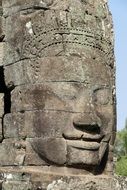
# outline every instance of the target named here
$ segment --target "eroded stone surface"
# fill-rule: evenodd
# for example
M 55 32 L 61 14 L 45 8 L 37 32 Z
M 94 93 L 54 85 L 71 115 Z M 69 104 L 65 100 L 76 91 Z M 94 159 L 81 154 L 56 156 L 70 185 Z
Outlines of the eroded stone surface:
M 65 140 L 61 138 L 43 138 L 45 139 L 40 138 L 38 139 L 36 139 L 32 140 L 32 145 L 35 151 L 38 152 L 39 156 L 43 159 L 45 158 L 50 161 L 48 162 L 54 163 L 60 165 L 64 165 L 67 161 L 66 162 L 67 157 L 66 159 L 67 152 L 66 148 L 67 148 L 66 144 L 66 140 Z M 42 148 L 43 146 L 43 150 Z
M 62 82 L 58 83 L 54 83 L 50 83 L 35 85 L 30 85 L 26 86 L 18 87 L 14 89 L 11 95 L 13 104 L 11 108 L 12 112 L 16 112 L 38 110 L 62 110 L 70 112 L 92 112 L 94 108 L 95 105 L 100 106 L 101 104 L 102 107 L 107 105 L 108 106 L 112 105 L 113 101 L 112 93 L 112 89 L 104 83 L 100 84 L 96 83 L 95 85 L 87 86 L 83 83 L 84 84 L 76 83 L 66 83 Z
M 14 139 L 6 139 L 1 143 L 0 144 L 0 153 L 1 151 L 0 158 L 0 165 L 5 167 L 6 166 L 15 166 L 32 165 L 36 165 L 34 166 L 42 165 L 46 165 L 46 162 L 41 159 L 36 153 L 31 146 L 31 143 L 29 143 L 33 140 L 27 138 L 24 142 L 24 140 L 19 140 L 12 138 Z
M 110 31 L 112 26 L 110 22 L 110 15 L 107 16 L 107 5 L 103 2 L 88 2 L 86 7 L 86 3 L 75 0 L 75 2 L 69 0 L 62 3 L 62 5 L 60 1 L 53 1 L 53 4 L 51 4 L 50 8 L 43 8 L 43 2 L 40 6 L 40 1 L 34 2 L 36 1 L 27 2 L 25 3 L 18 1 L 9 5 L 10 9 L 5 7 L 4 12 L 6 15 L 6 10 L 11 13 L 10 17 L 6 17 L 8 27 L 6 33 L 8 41 L 6 49 L 7 55 L 6 60 L 7 64 L 13 62 L 18 61 L 24 58 L 32 58 L 37 56 L 41 57 L 46 56 L 55 56 L 67 53 L 75 53 L 82 54 L 82 52 L 85 52 L 83 46 L 89 46 L 99 50 L 107 54 L 111 51 L 109 43 L 111 42 Z M 88 13 L 92 4 L 93 9 L 93 13 Z M 16 27 L 18 28 L 18 32 L 13 26 L 13 21 L 15 21 Z M 11 14 L 13 6 L 15 14 Z M 6 7 L 8 3 L 4 2 L 3 6 Z M 11 56 L 9 58 L 8 56 L 10 52 Z M 10 35 L 11 32 L 14 35 Z M 101 22 L 103 18 L 103 23 Z M 77 9 L 74 8 L 77 7 Z M 96 37 L 93 36 L 96 35 Z
M 54 173 L 54 174 L 50 171 L 52 170 L 49 166 L 48 168 L 44 167 L 39 169 L 43 169 L 44 173 L 43 174 L 42 170 L 37 169 L 37 170 L 33 167 L 32 166 L 30 171 L 29 168 L 22 168 L 19 173 L 19 170 L 12 169 L 6 168 L 2 171 L 3 179 L 7 179 L 6 180 L 3 184 L 4 190 L 9 190 L 16 189 L 16 185 L 22 190 L 28 189 L 33 190 L 43 189 L 44 190 L 69 190 L 73 189 L 78 190 L 85 190 L 83 189 L 90 190 L 113 190 L 115 189 L 122 190 L 118 188 L 118 182 L 115 178 L 111 177 L 101 176 L 102 177 L 94 176 L 90 176 L 88 175 L 84 176 L 80 175 L 74 176 L 75 175 L 67 176 L 63 176 L 63 174 Z M 116 184 L 117 181 L 117 185 Z
M 0 93 L 0 118 L 2 118 L 4 114 L 4 94 L 2 93 Z
M 17 145 L 21 144 L 15 140 L 5 140 L 1 143 L 0 144 L 0 153 L 1 151 L 0 158 L 0 165 L 3 166 L 11 166 L 16 165 L 20 166 L 18 165 L 23 165 L 25 156 L 25 151 L 23 147 Z
M 25 171 L 25 169 L 20 172 L 16 171 L 15 172 L 9 169 L 11 171 L 7 172 L 6 169 L 3 172 L 2 177 L 3 175 L 2 179 L 6 179 L 6 181 L 2 184 L 3 188 L 3 190 L 17 190 L 17 188 L 20 190 L 69 190 L 73 189 L 78 190 L 115 190 L 113 189 L 120 190 L 126 190 L 127 186 L 125 177 L 119 177 L 115 176 L 114 178 L 112 177 L 108 177 L 104 176 L 99 178 L 98 177 L 90 176 L 86 175 L 85 177 L 81 176 L 78 177 L 74 176 L 70 176 L 66 177 L 61 175 L 55 175 L 55 176 L 50 173 L 48 174 L 39 172 L 35 174 L 36 173 L 29 172 L 28 172 L 27 168 Z M 39 182 L 38 179 L 42 179 Z M 32 178 L 32 182 L 31 184 L 31 180 Z
M 2 123 L 2 119 L 0 119 L 0 143 L 2 141 L 3 137 L 3 128 Z
M 4 54 L 3 50 L 4 48 L 3 49 L 4 43 L 2 43 L 4 42 L 0 43 L 0 66 L 4 65 L 3 64 L 3 60 Z
M 111 16 L 108 11 L 107 2 L 89 1 L 70 0 L 64 1 L 55 0 L 33 1 L 21 1 L 17 0 L 9 1 L 3 1 L 3 13 L 5 20 L 4 30 L 6 34 L 6 42 L 4 45 L 4 66 L 5 82 L 7 87 L 11 92 L 11 106 L 10 113 L 6 113 L 3 120 L 3 131 L 5 140 L 18 138 L 26 143 L 26 161 L 25 165 L 35 163 L 32 158 L 36 160 L 39 165 L 42 164 L 52 165 L 51 163 L 58 165 L 64 165 L 74 167 L 83 165 L 90 168 L 92 173 L 95 168 L 93 165 L 98 168 L 100 164 L 105 165 L 112 162 L 108 157 L 112 151 L 109 150 L 114 143 L 115 123 L 115 108 L 114 65 L 112 25 Z M 51 148 L 51 143 L 55 145 Z
M 115 135 L 115 119 L 116 115 L 115 110 L 115 73 L 113 47 L 113 36 L 111 16 L 108 9 L 107 1 L 103 0 L 99 1 L 91 0 L 84 1 L 76 0 L 4 0 L 0 6 L 3 6 L 3 16 L 1 15 L 0 20 L 2 26 L 0 29 L 1 51 L 5 52 L 0 57 L 0 64 L 3 75 L 1 93 L 4 93 L 4 104 L 1 96 L 0 120 L 1 124 L 0 129 L 0 166 L 13 166 L 13 172 L 11 169 L 9 174 L 6 169 L 2 172 L 3 178 L 3 190 L 38 190 L 82 190 L 86 189 L 91 190 L 110 190 L 114 188 L 112 179 L 108 180 L 102 175 L 98 176 L 99 180 L 92 177 L 92 179 L 85 177 L 86 174 L 104 174 L 108 175 L 113 173 L 113 147 Z M 17 170 L 14 166 L 21 167 Z
M 71 81 L 88 83 L 89 82 L 95 82 L 95 77 L 96 77 L 96 82 L 100 83 L 101 79 L 105 80 L 105 83 L 107 83 L 108 78 L 111 77 L 110 80 L 111 80 L 112 76 L 111 76 L 110 67 L 105 67 L 106 61 L 106 57 L 101 57 L 99 52 L 88 47 L 84 51 L 84 56 L 78 55 L 78 54 L 74 56 L 62 56 L 54 57 L 49 57 L 30 59 L 18 62 L 9 66 L 5 66 L 5 74 L 6 78 L 5 78 L 7 86 L 11 86 L 11 83 L 15 86 L 19 85 L 33 83 L 31 84 L 38 83 L 42 83 L 47 81 L 52 82 L 50 81 L 63 82 L 71 82 Z M 100 71 L 99 76 L 95 76 L 93 74 L 99 70 Z M 20 69 L 20 73 L 18 72 Z

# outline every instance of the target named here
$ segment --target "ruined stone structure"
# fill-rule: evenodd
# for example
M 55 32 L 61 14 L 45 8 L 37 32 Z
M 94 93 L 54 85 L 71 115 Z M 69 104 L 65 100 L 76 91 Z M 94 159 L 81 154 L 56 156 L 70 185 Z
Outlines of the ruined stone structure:
M 86 189 L 101 190 L 110 190 L 114 188 L 113 180 L 111 176 L 113 171 L 113 147 L 115 135 L 115 121 L 116 117 L 115 108 L 115 86 L 113 42 L 112 20 L 108 8 L 106 0 L 4 0 L 1 4 L 1 10 L 0 51 L 0 67 L 1 75 L 0 102 L 1 100 L 0 115 L 1 120 L 0 129 L 0 160 L 1 182 L 1 189 L 6 190 L 82 190 Z

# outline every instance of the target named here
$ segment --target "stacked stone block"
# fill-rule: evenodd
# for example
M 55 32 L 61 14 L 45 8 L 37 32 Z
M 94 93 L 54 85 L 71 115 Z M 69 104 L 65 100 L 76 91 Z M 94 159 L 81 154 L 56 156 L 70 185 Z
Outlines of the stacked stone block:
M 107 1 L 89 0 L 41 0 L 5 0 L 1 3 L 3 11 L 1 28 L 0 57 L 0 65 L 3 73 L 2 78 L 1 107 L 0 111 L 1 125 L 0 133 L 1 137 L 0 152 L 1 179 L 3 183 L 2 190 L 13 190 L 17 189 L 26 190 L 68 190 L 72 189 L 77 190 L 89 189 L 98 190 L 110 190 L 114 188 L 114 182 L 112 178 L 113 166 L 113 147 L 116 129 L 115 124 L 116 115 L 115 108 L 115 74 L 113 43 L 113 36 L 111 15 L 108 10 Z

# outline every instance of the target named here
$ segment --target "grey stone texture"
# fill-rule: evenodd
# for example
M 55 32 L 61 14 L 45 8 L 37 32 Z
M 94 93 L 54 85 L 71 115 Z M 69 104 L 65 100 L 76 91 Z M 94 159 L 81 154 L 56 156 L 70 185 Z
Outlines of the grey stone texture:
M 2 190 L 53 190 L 73 190 L 71 189 L 78 190 L 114 190 L 112 189 L 119 190 L 126 190 L 127 188 L 126 178 L 124 177 L 115 177 L 107 176 L 101 175 L 103 176 L 99 176 L 81 175 L 83 174 L 77 175 L 67 175 L 65 176 L 59 173 L 61 169 L 52 168 L 48 167 L 41 167 L 41 170 L 37 170 L 40 168 L 36 168 L 32 167 L 30 168 L 24 168 L 20 169 L 20 171 L 9 168 L 6 171 L 6 168 L 3 169 L 1 179 L 2 186 Z M 51 173 L 54 169 L 55 173 Z M 65 169 L 64 167 L 65 172 L 69 172 Z
M 0 66 L 4 65 L 3 64 L 3 60 L 4 54 L 3 50 L 4 52 L 4 42 L 1 42 L 0 45 Z
M 4 0 L 0 2 L 1 9 L 0 20 L 0 62 L 1 76 L 2 80 L 0 90 L 0 166 L 2 190 L 72 190 L 82 190 L 86 189 L 91 190 L 113 190 L 114 186 L 114 180 L 111 176 L 113 172 L 113 148 L 116 130 L 116 117 L 115 76 L 114 54 L 113 50 L 114 46 L 112 19 L 106 0 L 25 0 Z

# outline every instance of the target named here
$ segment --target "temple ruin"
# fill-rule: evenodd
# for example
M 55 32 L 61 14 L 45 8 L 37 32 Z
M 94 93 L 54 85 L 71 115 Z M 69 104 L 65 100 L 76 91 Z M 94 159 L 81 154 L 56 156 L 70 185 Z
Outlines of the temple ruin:
M 91 190 L 113 190 L 114 186 L 113 173 L 113 148 L 116 130 L 116 107 L 115 84 L 114 45 L 112 18 L 107 4 L 107 0 L 3 0 L 0 5 L 0 79 L 0 161 L 1 183 L 1 190 L 82 190 L 86 189 Z

